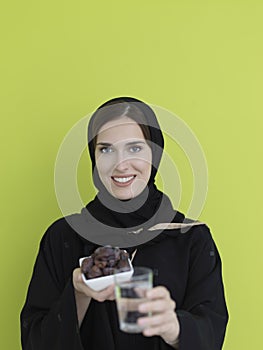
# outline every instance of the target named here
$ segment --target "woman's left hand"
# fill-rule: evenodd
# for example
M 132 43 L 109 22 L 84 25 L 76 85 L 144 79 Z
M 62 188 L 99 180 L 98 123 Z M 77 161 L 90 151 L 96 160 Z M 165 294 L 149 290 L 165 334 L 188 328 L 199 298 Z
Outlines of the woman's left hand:
M 158 286 L 150 290 L 146 294 L 148 301 L 139 305 L 139 311 L 143 313 L 151 313 L 151 316 L 147 317 L 142 317 L 138 319 L 138 324 L 144 327 L 143 334 L 145 336 L 151 336 L 158 335 L 162 337 L 166 342 L 171 343 L 176 343 L 178 340 L 180 329 L 179 321 L 175 312 L 176 305 L 175 301 L 171 299 L 170 293 L 166 287 Z

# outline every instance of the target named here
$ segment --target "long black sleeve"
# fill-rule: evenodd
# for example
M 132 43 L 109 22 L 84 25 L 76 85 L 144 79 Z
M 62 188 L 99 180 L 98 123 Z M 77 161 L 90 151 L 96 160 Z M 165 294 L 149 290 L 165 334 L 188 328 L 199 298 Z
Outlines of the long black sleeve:
M 25 304 L 21 313 L 21 338 L 23 350 L 51 350 L 68 349 L 81 350 L 83 349 L 80 338 L 75 301 L 74 290 L 71 277 L 74 261 L 74 250 L 76 247 L 69 247 L 71 252 L 68 257 L 66 255 L 68 250 L 67 245 L 72 244 L 64 240 L 60 230 L 53 228 L 61 225 L 54 224 L 48 229 L 41 242 L 39 252 L 36 261 Z
M 207 227 L 203 226 L 195 229 L 193 237 L 201 237 L 201 239 L 194 239 L 190 253 L 190 259 L 188 281 L 184 301 L 181 307 L 177 312 L 181 330 L 180 335 L 180 350 L 220 350 L 223 344 L 227 322 L 228 322 L 228 314 L 225 302 L 224 291 L 222 279 L 221 264 L 219 253 Z

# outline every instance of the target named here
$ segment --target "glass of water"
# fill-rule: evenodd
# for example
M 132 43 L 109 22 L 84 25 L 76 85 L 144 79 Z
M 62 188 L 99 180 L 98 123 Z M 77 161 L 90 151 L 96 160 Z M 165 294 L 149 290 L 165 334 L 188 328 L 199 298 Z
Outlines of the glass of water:
M 114 275 L 115 285 L 115 291 L 117 307 L 119 319 L 120 329 L 123 331 L 130 333 L 138 333 L 142 332 L 143 328 L 137 324 L 137 319 L 140 317 L 147 316 L 149 313 L 140 313 L 138 310 L 138 306 L 142 303 L 146 301 L 146 291 L 152 288 L 153 273 L 151 269 L 144 267 L 134 267 L 133 275 L 127 280 L 123 280 L 122 275 L 120 270 L 116 270 Z

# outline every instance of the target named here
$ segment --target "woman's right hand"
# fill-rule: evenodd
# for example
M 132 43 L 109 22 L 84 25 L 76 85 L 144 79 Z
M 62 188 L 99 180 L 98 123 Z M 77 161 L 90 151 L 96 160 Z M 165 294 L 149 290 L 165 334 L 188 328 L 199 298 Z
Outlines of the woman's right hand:
M 90 298 L 92 298 L 100 302 L 102 302 L 106 300 L 115 300 L 114 285 L 114 284 L 111 285 L 104 289 L 100 291 L 95 291 L 87 286 L 84 282 L 81 275 L 81 270 L 80 268 L 76 268 L 73 272 L 73 285 L 74 287 L 76 292 L 82 294 L 82 296 L 86 296 Z

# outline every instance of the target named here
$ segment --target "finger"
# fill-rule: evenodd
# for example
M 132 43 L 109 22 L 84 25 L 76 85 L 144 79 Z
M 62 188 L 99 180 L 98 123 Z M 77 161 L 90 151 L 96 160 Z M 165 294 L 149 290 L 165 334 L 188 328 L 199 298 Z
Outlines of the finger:
M 98 301 L 102 302 L 106 300 L 107 299 L 112 297 L 114 292 L 114 285 L 111 285 L 101 291 L 92 291 L 92 298 L 96 299 Z
M 166 287 L 162 286 L 158 286 L 153 288 L 148 291 L 147 290 L 146 297 L 149 299 L 170 299 L 170 293 Z
M 144 328 L 154 327 L 172 322 L 174 321 L 174 312 L 170 311 L 165 313 L 155 315 L 148 317 L 142 317 L 138 319 L 138 324 Z
M 78 281 L 82 281 L 81 270 L 80 268 L 76 268 L 75 270 L 74 268 L 73 274 L 73 278 Z
M 116 299 L 115 293 L 113 292 L 111 296 L 109 296 L 108 300 L 112 300 L 112 301 Z
M 74 268 L 73 275 L 73 284 L 75 289 L 80 292 L 83 292 L 83 289 L 85 285 L 83 281 L 81 272 L 80 268 L 76 268 L 75 270 Z
M 115 285 L 113 284 L 111 285 L 104 290 L 103 290 L 106 294 L 106 299 L 109 300 L 115 300 Z
M 160 325 L 147 328 L 146 327 L 143 331 L 143 335 L 148 336 L 160 335 L 164 334 L 169 331 L 170 327 L 171 329 L 171 324 L 169 323 L 162 323 L 164 324 L 160 324 Z
M 164 299 L 159 299 L 152 301 L 143 303 L 139 305 L 138 310 L 143 313 L 149 312 L 156 313 L 162 313 L 171 310 L 172 312 L 175 308 L 175 302 L 171 299 L 168 300 Z

